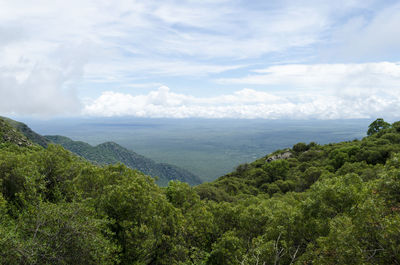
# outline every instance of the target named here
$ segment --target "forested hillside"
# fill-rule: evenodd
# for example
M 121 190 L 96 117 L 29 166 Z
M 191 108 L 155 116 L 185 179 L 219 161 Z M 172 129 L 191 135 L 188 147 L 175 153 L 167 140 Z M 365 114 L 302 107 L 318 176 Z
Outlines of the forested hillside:
M 193 188 L 184 183 L 173 181 L 165 188 L 158 187 L 152 178 L 121 165 L 96 166 L 74 155 L 60 146 L 50 144 L 47 149 L 33 144 L 6 122 L 0 123 L 0 264 L 223 264 L 400 264 L 400 122 L 388 124 L 378 119 L 370 127 L 364 139 L 321 146 L 316 143 L 298 143 L 290 149 L 277 151 L 250 164 L 240 165 L 237 170 L 211 183 L 202 184 Z
M 157 163 L 152 160 L 127 149 L 113 142 L 106 142 L 96 146 L 92 146 L 84 142 L 78 141 L 74 141 L 67 137 L 63 136 L 45 136 L 45 138 L 54 143 L 59 144 L 68 150 L 90 161 L 100 164 L 109 164 L 122 163 L 130 168 L 139 170 L 145 174 L 157 178 L 156 183 L 162 186 L 166 186 L 170 180 L 177 180 L 188 183 L 191 185 L 201 184 L 201 180 L 196 176 L 188 171 L 173 165 L 162 163 Z
M 37 144 L 43 147 L 47 147 L 47 146 L 51 141 L 33 131 L 25 124 L 21 122 L 18 122 L 14 120 L 4 117 L 0 117 L 0 122 L 4 123 L 5 122 L 10 126 L 14 127 L 13 128 L 21 133 L 28 139 L 32 142 Z
M 188 171 L 179 167 L 165 163 L 157 163 L 150 159 L 127 149 L 113 142 L 108 142 L 95 146 L 94 147 L 84 142 L 78 141 L 74 141 L 67 137 L 61 136 L 42 136 L 30 129 L 26 124 L 4 117 L 0 117 L 0 122 L 3 128 L 4 126 L 10 127 L 10 131 L 18 132 L 23 136 L 24 141 L 29 141 L 32 143 L 37 144 L 43 147 L 47 147 L 51 143 L 59 144 L 68 150 L 92 162 L 100 165 L 122 163 L 130 168 L 138 170 L 145 174 L 156 178 L 156 183 L 161 186 L 166 186 L 170 180 L 177 180 L 188 183 L 192 185 L 200 184 L 202 182 L 200 178 Z

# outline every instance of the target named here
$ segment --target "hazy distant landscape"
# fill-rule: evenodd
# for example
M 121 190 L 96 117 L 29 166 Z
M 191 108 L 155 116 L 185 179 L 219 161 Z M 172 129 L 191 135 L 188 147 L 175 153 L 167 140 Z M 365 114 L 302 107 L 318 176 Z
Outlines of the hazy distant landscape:
M 108 141 L 113 141 L 135 152 L 159 162 L 174 164 L 190 171 L 199 176 L 205 181 L 210 181 L 226 173 L 230 172 L 239 164 L 252 161 L 278 149 L 291 147 L 298 142 L 315 142 L 322 144 L 364 138 L 366 129 L 371 121 L 366 119 L 356 120 L 304 120 L 300 121 L 290 120 L 265 120 L 213 119 L 151 119 L 129 118 L 96 118 L 82 119 L 34 120 L 24 120 L 34 130 L 43 135 L 62 135 L 95 145 Z

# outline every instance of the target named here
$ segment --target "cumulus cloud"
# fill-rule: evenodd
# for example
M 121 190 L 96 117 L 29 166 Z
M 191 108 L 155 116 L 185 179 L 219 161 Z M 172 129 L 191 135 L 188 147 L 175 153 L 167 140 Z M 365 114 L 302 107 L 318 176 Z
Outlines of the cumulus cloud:
M 400 110 L 400 93 L 381 93 L 371 94 L 367 92 L 362 92 L 355 98 L 349 97 L 343 94 L 326 93 L 322 90 L 318 93 L 295 93 L 285 96 L 252 89 L 244 89 L 228 94 L 212 97 L 194 97 L 189 95 L 173 93 L 168 87 L 164 86 L 147 94 L 133 95 L 109 91 L 104 93 L 99 97 L 86 105 L 83 111 L 85 115 L 98 116 L 123 116 L 130 115 L 140 117 L 179 118 L 197 117 L 202 118 L 246 118 L 279 119 L 283 118 L 294 119 L 314 118 L 318 119 L 363 118 L 372 118 L 378 116 L 397 117 Z
M 173 93 L 168 87 L 163 86 L 158 89 L 150 92 L 148 94 L 135 96 L 121 93 L 116 93 L 111 91 L 105 92 L 97 99 L 85 106 L 84 110 L 84 114 L 88 115 L 107 116 L 116 116 L 131 115 L 141 117 L 157 117 L 180 118 L 194 117 L 215 118 L 226 118 L 230 117 L 241 118 L 255 118 L 261 115 L 256 110 L 261 110 L 267 104 L 276 104 L 285 100 L 265 92 L 261 92 L 250 89 L 243 89 L 232 94 L 206 98 L 198 97 L 194 97 L 189 95 Z M 271 113 L 276 112 L 273 110 L 262 110 L 265 113 Z
M 301 115 L 305 117 L 330 118 L 355 118 L 383 116 L 399 117 L 400 105 L 400 63 L 382 62 L 378 63 L 352 64 L 324 64 L 306 65 L 300 64 L 275 66 L 262 69 L 254 70 L 252 74 L 241 78 L 219 79 L 219 83 L 232 84 L 261 85 L 269 88 L 274 87 L 280 87 L 283 92 L 291 101 L 298 112 L 289 114 L 294 117 Z

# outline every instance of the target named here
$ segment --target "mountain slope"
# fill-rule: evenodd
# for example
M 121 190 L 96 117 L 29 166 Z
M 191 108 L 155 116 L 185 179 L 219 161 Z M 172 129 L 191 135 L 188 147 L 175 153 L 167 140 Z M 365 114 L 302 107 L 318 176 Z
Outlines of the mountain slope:
M 50 142 L 49 140 L 42 136 L 38 134 L 31 129 L 25 124 L 5 117 L 0 117 L 3 121 L 7 122 L 8 125 L 13 127 L 15 129 L 21 133 L 28 139 L 32 142 L 37 144 L 43 147 L 47 147 Z
M 11 143 L 16 144 L 19 146 L 29 146 L 33 144 L 28 140 L 29 139 L 25 136 L 10 124 L 9 119 L 4 118 L 0 116 L 0 143 Z
M 317 180 L 334 175 L 345 175 L 351 173 L 356 173 L 366 180 L 376 178 L 381 168 L 392 155 L 400 152 L 400 121 L 384 127 L 378 128 L 377 132 L 360 140 L 320 145 L 313 142 L 308 144 L 302 143 L 297 143 L 290 149 L 278 150 L 251 163 L 239 165 L 235 171 L 222 176 L 213 182 L 201 184 L 195 188 L 202 198 L 219 201 L 232 201 L 237 200 L 238 196 L 266 194 L 270 196 L 292 192 L 303 192 L 310 188 Z
M 162 163 L 157 163 L 150 159 L 129 150 L 113 142 L 107 142 L 94 147 L 86 143 L 78 141 L 74 141 L 64 136 L 43 136 L 35 132 L 25 124 L 5 117 L 0 117 L 0 142 L 10 142 L 22 146 L 28 146 L 33 144 L 37 144 L 45 148 L 51 143 L 59 144 L 68 150 L 92 162 L 100 164 L 109 164 L 122 163 L 133 169 L 138 170 L 150 176 L 158 178 L 157 183 L 162 186 L 167 185 L 170 180 L 179 180 L 193 185 L 200 184 L 201 180 L 195 175 L 188 171 L 173 165 Z
M 133 169 L 137 169 L 145 174 L 155 177 L 158 177 L 157 183 L 162 186 L 166 185 L 171 180 L 179 180 L 183 182 L 186 182 L 192 185 L 200 184 L 201 180 L 196 176 L 188 171 L 173 165 L 162 163 L 157 163 L 152 160 L 127 149 L 113 142 L 106 142 L 96 146 L 92 146 L 84 142 L 78 141 L 74 141 L 67 137 L 56 135 L 58 136 L 45 136 L 46 139 L 60 145 L 74 153 L 96 163 L 103 164 L 114 164 L 120 162 Z

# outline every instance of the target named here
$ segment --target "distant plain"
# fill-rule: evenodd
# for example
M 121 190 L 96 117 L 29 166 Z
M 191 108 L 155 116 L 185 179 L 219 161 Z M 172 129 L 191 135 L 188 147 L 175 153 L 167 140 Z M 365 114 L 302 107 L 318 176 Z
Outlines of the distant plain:
M 321 144 L 359 139 L 366 135 L 367 128 L 372 120 L 367 119 L 351 120 L 263 120 L 259 119 L 251 120 L 229 119 L 149 119 L 124 117 L 126 118 L 90 118 L 39 120 L 33 119 L 22 120 L 34 130 L 43 135 L 62 135 L 94 145 L 109 141 L 113 141 L 135 152 L 150 158 L 158 162 L 170 163 L 186 169 L 199 176 L 205 181 L 210 181 L 233 170 L 239 164 L 252 161 L 276 150 L 291 147 L 298 142 L 314 142 Z

